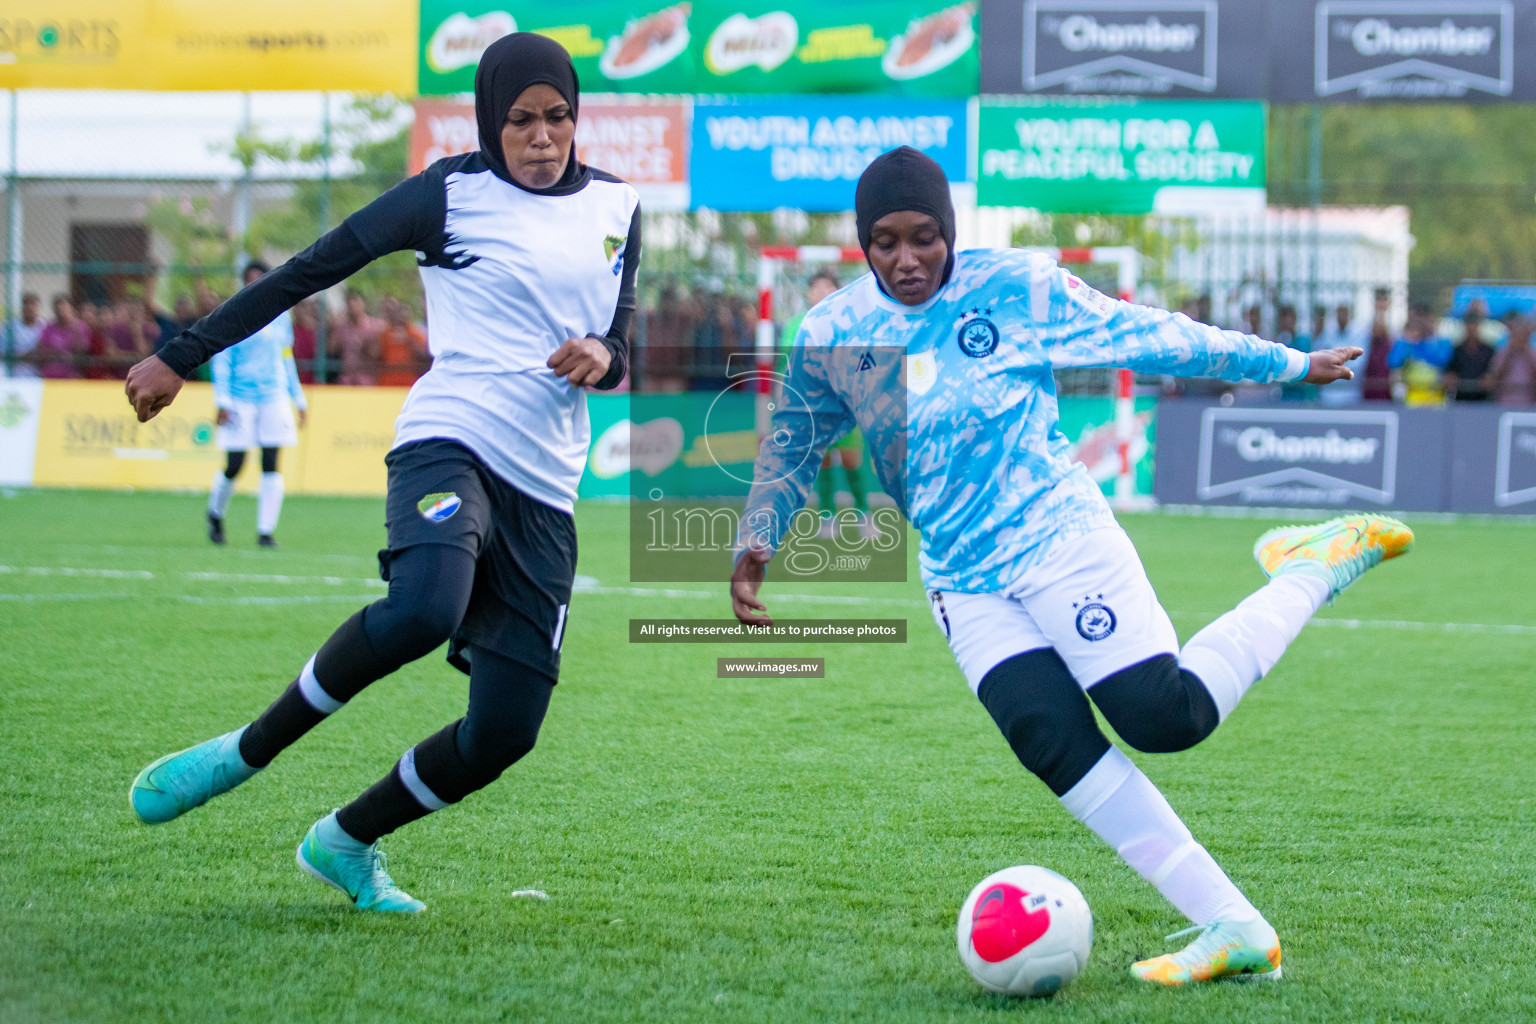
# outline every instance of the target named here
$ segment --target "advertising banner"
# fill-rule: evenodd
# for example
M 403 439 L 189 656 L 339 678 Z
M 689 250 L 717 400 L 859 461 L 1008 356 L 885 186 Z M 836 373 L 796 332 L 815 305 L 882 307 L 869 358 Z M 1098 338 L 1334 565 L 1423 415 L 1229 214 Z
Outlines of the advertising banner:
M 1536 41 L 1536 3 L 1531 0 L 1319 0 L 1310 11 L 1293 10 L 1288 17 L 1273 17 L 1273 54 L 1294 53 L 1302 58 L 1289 61 L 1271 57 L 1271 98 L 1283 102 L 1452 100 L 1458 102 L 1536 99 L 1536 65 L 1529 56 Z
M 117 381 L 51 380 L 0 382 L 0 467 L 0 475 L 12 467 L 4 410 L 20 408 L 6 400 L 14 385 L 41 385 L 40 411 L 35 419 L 35 465 L 31 481 L 39 486 L 120 487 L 151 489 L 206 489 L 225 456 L 215 443 L 215 409 L 212 385 L 192 382 L 183 387 L 174 405 L 147 423 L 139 424 Z M 311 387 L 305 388 L 309 404 L 308 425 L 299 432 L 299 445 L 283 452 L 281 465 L 290 493 L 383 495 L 387 479 L 383 459 L 393 443 L 395 419 L 408 391 L 404 388 Z M 240 478 L 242 490 L 253 490 L 259 475 L 249 471 Z
M 1434 511 L 1445 509 L 1451 424 L 1446 410 L 1403 409 L 1385 405 L 1356 408 L 1216 406 L 1194 401 L 1163 401 L 1158 408 L 1158 451 L 1155 494 L 1159 502 L 1322 508 L 1377 508 Z
M 419 93 L 428 96 L 472 92 L 475 69 L 484 49 L 501 36 L 517 31 L 533 31 L 555 38 L 571 54 L 583 91 L 603 92 L 687 93 L 695 91 L 695 61 L 692 30 L 695 18 L 690 1 L 668 4 L 663 0 L 584 0 L 580 4 L 532 3 L 525 0 L 420 0 Z
M 1268 99 L 1274 102 L 1440 101 L 1477 102 L 1536 99 L 1536 62 L 1518 59 L 1536 45 L 1536 0 L 1313 0 L 1296 4 L 1247 0 L 987 0 L 981 11 L 981 92 L 988 94 L 1079 94 Z
M 256 4 L 215 4 L 191 0 L 8 0 L 0 12 L 0 88 L 130 89 L 145 90 L 328 90 L 409 94 L 414 91 L 418 12 L 413 0 L 328 0 L 324 3 L 272 0 Z
M 1266 95 L 1268 58 L 1266 22 L 1272 7 L 1277 17 L 1301 18 L 1296 4 L 1266 4 L 1256 0 L 989 0 L 982 10 L 981 92 L 992 94 L 1087 94 L 1180 97 L 1262 98 Z
M 690 156 L 691 206 L 738 211 L 763 211 L 787 206 L 810 211 L 852 210 L 855 182 L 869 163 L 882 152 L 905 144 L 924 152 L 941 164 L 952 183 L 967 180 L 966 104 L 958 100 L 803 97 L 695 103 Z
M 100 381 L 46 380 L 38 425 L 34 482 L 40 486 L 117 487 L 158 489 L 207 488 L 224 455 L 215 444 L 215 413 L 212 385 L 190 382 L 181 391 L 175 404 L 147 423 L 139 423 L 118 382 Z
M 11 379 L 0 377 L 0 486 L 28 486 L 33 483 L 34 461 L 37 444 L 39 413 L 42 404 L 43 382 L 38 379 Z
M 699 51 L 697 93 L 840 93 L 853 92 L 962 97 L 976 94 L 978 85 L 977 0 L 949 4 L 939 0 L 843 0 L 834 4 L 812 0 L 698 0 L 694 18 Z
M 616 175 L 638 187 L 646 210 L 685 210 L 688 205 L 687 174 L 688 112 L 684 101 L 628 101 L 616 97 L 609 102 L 583 101 L 579 114 L 576 139 L 577 156 L 584 162 Z M 416 100 L 410 140 L 408 171 L 413 175 L 440 158 L 478 149 L 478 134 L 473 103 L 451 100 Z
M 977 202 L 984 206 L 1030 207 L 1055 212 L 1116 214 L 1177 213 L 1216 208 L 1261 208 L 1265 201 L 1265 117 L 1262 103 L 1247 101 L 1166 101 L 1000 100 L 984 100 L 979 112 Z
M 284 458 L 291 485 L 298 493 L 341 495 L 384 495 L 388 478 L 384 458 L 394 444 L 394 422 L 410 389 L 402 387 L 330 387 L 306 387 L 310 407 L 307 426 L 300 434 L 300 448 Z
M 1453 408 L 1455 437 L 1451 455 L 1451 493 L 1456 511 L 1536 514 L 1536 411 L 1514 411 L 1494 407 L 1470 409 L 1464 403 Z

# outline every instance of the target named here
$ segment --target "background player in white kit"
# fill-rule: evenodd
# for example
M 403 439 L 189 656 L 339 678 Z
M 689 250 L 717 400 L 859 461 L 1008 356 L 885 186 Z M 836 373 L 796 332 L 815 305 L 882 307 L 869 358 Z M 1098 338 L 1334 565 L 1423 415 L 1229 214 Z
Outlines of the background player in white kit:
M 922 535 L 920 563 L 934 615 L 966 677 L 1023 764 L 1046 782 L 1069 812 L 1098 834 L 1196 925 L 1187 948 L 1132 965 L 1137 979 L 1176 986 L 1225 976 L 1279 978 L 1282 965 L 1278 935 L 1196 840 L 1151 781 L 1098 730 L 1089 698 L 1127 744 L 1146 752 L 1182 751 L 1205 738 L 1276 661 L 1315 611 L 1379 562 L 1408 550 L 1413 534 L 1390 517 L 1360 516 L 1265 534 L 1254 551 L 1271 581 L 1182 647 L 1144 572 L 1138 555 L 1058 427 L 1054 368 L 1122 365 L 1153 373 L 1322 384 L 1346 377 L 1357 347 L 1307 353 L 1100 295 L 1041 255 L 1015 250 L 954 251 L 954 215 L 944 174 L 934 161 L 905 146 L 876 159 L 859 180 L 855 203 L 860 240 L 873 272 L 829 297 L 806 314 L 745 509 L 732 581 L 733 611 L 744 622 L 769 622 L 757 589 L 793 515 L 803 506 L 822 452 L 855 424 L 863 431 L 883 484 Z
M 297 428 L 304 426 L 308 408 L 292 355 L 293 336 L 291 314 L 286 311 L 245 340 L 212 356 L 211 365 L 218 424 L 216 442 L 227 455 L 226 468 L 214 476 L 208 504 L 208 535 L 213 544 L 226 543 L 224 519 L 248 450 L 261 449 L 261 477 L 258 493 L 258 545 L 272 548 L 283 502 L 284 481 L 279 468 L 279 449 L 297 445 Z M 267 264 L 253 260 L 242 273 L 245 286 L 251 285 L 269 271 Z
M 172 402 L 186 374 L 318 290 L 332 286 L 389 251 L 416 251 L 431 324 L 432 368 L 413 385 L 397 420 L 386 497 L 387 548 L 378 557 L 389 595 L 359 611 L 336 629 L 277 699 L 251 723 L 151 763 L 131 783 L 132 810 L 146 825 L 168 822 L 246 781 L 365 687 L 448 642 L 449 661 L 470 675 L 467 713 L 411 748 L 369 790 L 312 825 L 295 851 L 299 866 L 367 910 L 414 913 L 424 905 L 395 886 L 377 846 L 378 838 L 489 785 L 533 748 L 556 683 L 576 560 L 573 507 L 590 440 L 584 387 L 611 389 L 625 376 L 641 242 L 638 192 L 625 182 L 579 162 L 573 148 L 580 93 L 571 57 L 556 41 L 533 33 L 513 33 L 489 45 L 474 78 L 480 149 L 438 161 L 369 204 L 292 260 L 253 283 L 131 372 L 125 389 L 142 422 Z

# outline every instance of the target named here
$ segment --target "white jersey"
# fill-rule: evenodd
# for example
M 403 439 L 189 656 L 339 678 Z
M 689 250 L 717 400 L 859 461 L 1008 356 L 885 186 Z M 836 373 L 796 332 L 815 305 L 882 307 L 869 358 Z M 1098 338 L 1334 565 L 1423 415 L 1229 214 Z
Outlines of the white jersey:
M 187 373 L 204 350 L 218 351 L 229 333 L 259 319 L 258 327 L 308 294 L 339 281 L 372 260 L 397 250 L 415 250 L 426 294 L 432 368 L 412 388 L 396 424 L 395 447 L 426 439 L 450 439 L 473 451 L 493 472 L 536 500 L 570 512 L 591 440 L 584 391 L 548 368 L 545 361 L 571 337 L 596 337 L 607 346 L 614 359 L 599 388 L 614 387 L 627 370 L 627 336 L 635 305 L 635 280 L 640 248 L 640 206 L 635 188 L 601 171 L 583 168 L 571 184 L 540 191 L 526 190 L 496 176 L 477 152 L 444 159 L 390 190 L 298 256 L 239 294 L 166 348 L 172 368 Z

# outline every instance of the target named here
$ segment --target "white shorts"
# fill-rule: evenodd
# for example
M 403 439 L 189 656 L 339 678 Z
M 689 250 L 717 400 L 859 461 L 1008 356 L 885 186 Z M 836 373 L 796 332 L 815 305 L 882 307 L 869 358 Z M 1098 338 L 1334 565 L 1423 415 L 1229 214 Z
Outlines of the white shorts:
M 254 448 L 291 447 L 297 444 L 297 430 L 293 408 L 287 397 L 262 404 L 234 401 L 229 409 L 229 423 L 217 427 L 216 442 L 221 449 L 227 451 L 247 451 Z
M 1169 617 L 1159 603 L 1132 544 L 1121 528 L 1097 530 L 1062 543 L 1033 571 L 1007 591 L 985 595 L 931 590 L 930 607 L 974 693 L 990 669 L 1019 653 L 1053 647 L 1084 689 L 1120 670 L 1160 654 L 1176 653 L 1177 637 Z

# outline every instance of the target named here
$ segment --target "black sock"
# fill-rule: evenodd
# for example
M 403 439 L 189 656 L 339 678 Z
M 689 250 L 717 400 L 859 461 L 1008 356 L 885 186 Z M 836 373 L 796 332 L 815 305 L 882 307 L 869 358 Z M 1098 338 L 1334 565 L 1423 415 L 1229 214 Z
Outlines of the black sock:
M 394 669 L 378 659 L 363 624 L 365 608 L 347 619 L 325 643 L 315 657 L 315 680 L 326 694 L 338 703 L 345 703 L 369 684 Z M 318 710 L 306 699 L 296 679 L 272 705 L 255 720 L 240 739 L 240 753 L 245 762 L 255 768 L 264 768 L 281 752 L 321 722 L 329 713 Z
M 239 752 L 242 759 L 253 768 L 264 768 L 284 749 L 306 733 L 326 717 L 306 700 L 296 679 L 285 690 L 281 696 L 248 727 L 240 739 Z
M 348 835 L 365 844 L 373 844 L 382 836 L 431 812 L 409 792 L 400 776 L 397 763 L 385 776 L 337 813 L 337 823 Z

